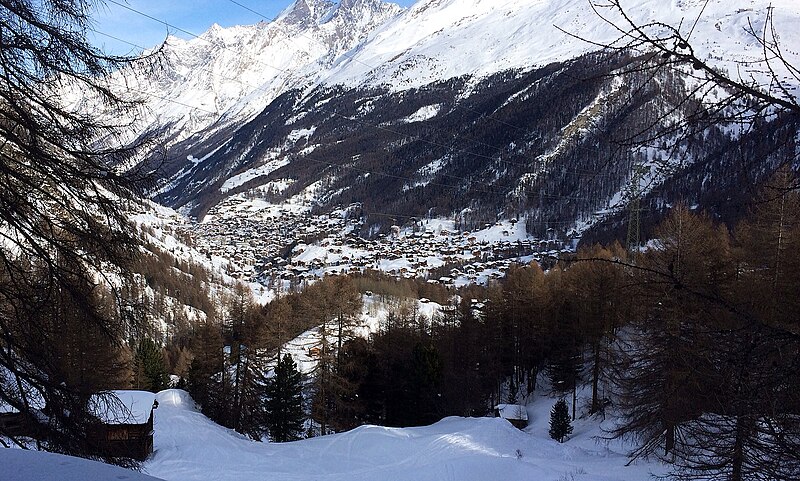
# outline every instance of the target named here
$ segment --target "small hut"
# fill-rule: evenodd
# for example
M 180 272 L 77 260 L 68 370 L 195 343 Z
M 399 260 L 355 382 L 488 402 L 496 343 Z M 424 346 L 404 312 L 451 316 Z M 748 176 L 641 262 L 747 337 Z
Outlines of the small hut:
M 153 451 L 153 412 L 158 406 L 154 393 L 144 391 L 122 390 L 116 390 L 109 393 L 94 395 L 90 400 L 90 407 L 94 415 L 101 421 L 90 433 L 90 438 L 102 450 L 105 455 L 115 457 L 127 457 L 139 460 L 145 460 Z
M 517 404 L 498 404 L 494 410 L 494 416 L 508 420 L 511 424 L 519 429 L 525 428 L 528 424 L 528 419 L 527 410 L 525 406 Z

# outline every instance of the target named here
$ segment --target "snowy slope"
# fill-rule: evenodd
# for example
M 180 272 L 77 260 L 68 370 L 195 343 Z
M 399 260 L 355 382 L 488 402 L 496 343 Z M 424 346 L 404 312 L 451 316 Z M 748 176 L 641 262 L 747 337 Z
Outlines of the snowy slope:
M 158 479 L 144 474 L 90 460 L 58 454 L 37 451 L 8 448 L 0 448 L 0 479 L 7 481 L 100 481 L 116 480 L 137 481 L 158 481 Z
M 189 40 L 169 36 L 157 67 L 147 74 L 125 70 L 116 73 L 110 81 L 112 87 L 145 102 L 135 131 L 157 130 L 166 126 L 175 143 L 213 125 L 218 128 L 231 123 L 242 123 L 263 109 L 280 94 L 289 89 L 306 86 L 319 70 L 327 67 L 333 60 L 354 47 L 373 29 L 401 11 L 399 6 L 377 0 L 345 0 L 338 4 L 325 0 L 297 0 L 272 22 L 263 21 L 254 25 L 223 28 L 215 24 L 207 31 Z
M 527 69 L 557 61 L 569 60 L 598 47 L 571 37 L 565 31 L 594 42 L 613 42 L 621 33 L 590 9 L 590 0 L 420 0 L 412 7 L 377 30 L 366 44 L 360 47 L 355 55 L 342 58 L 325 82 L 329 84 L 343 83 L 354 86 L 363 84 L 388 85 L 398 90 L 422 86 L 440 80 L 468 74 L 480 77 L 511 68 Z M 712 59 L 712 64 L 735 71 L 735 60 L 747 61 L 759 58 L 761 51 L 756 40 L 745 31 L 750 19 L 756 29 L 761 29 L 768 6 L 774 7 L 774 24 L 788 55 L 794 65 L 800 64 L 800 31 L 797 27 L 800 16 L 800 3 L 793 0 L 711 0 L 700 17 L 705 0 L 623 0 L 622 4 L 636 23 L 662 22 L 673 25 L 682 24 L 681 32 L 687 34 L 698 15 L 699 20 L 691 37 L 702 57 Z M 621 18 L 605 7 L 596 10 L 613 22 L 622 25 Z
M 596 42 L 609 42 L 620 36 L 618 31 L 589 8 L 590 0 L 420 0 L 407 10 L 380 0 L 296 0 L 275 21 L 227 28 L 215 25 L 191 41 L 169 36 L 160 67 L 144 76 L 120 72 L 111 80 L 112 85 L 146 101 L 142 120 L 137 124 L 139 131 L 167 127 L 176 142 L 207 129 L 246 122 L 287 89 L 339 84 L 351 86 L 386 85 L 400 91 L 463 75 L 483 76 L 513 68 L 529 69 L 556 61 L 564 61 L 598 48 L 569 36 L 565 31 Z M 800 3 L 792 0 L 711 0 L 697 23 L 692 37 L 703 57 L 708 57 L 716 65 L 736 72 L 734 61 L 756 60 L 762 53 L 755 39 L 744 31 L 751 19 L 760 30 L 769 5 L 773 6 L 775 26 L 790 62 L 800 64 L 800 29 L 795 28 L 800 17 Z M 683 23 L 682 32 L 686 33 L 703 8 L 704 0 L 623 0 L 623 4 L 636 22 L 660 21 L 675 25 Z M 597 9 L 615 23 L 621 20 L 608 9 Z M 753 73 L 746 69 L 740 72 L 744 77 Z
M 542 413 L 549 411 L 554 399 L 541 398 L 529 408 L 533 424 L 523 433 L 504 420 L 489 418 L 447 418 L 431 426 L 405 429 L 364 426 L 346 433 L 281 444 L 254 442 L 215 424 L 198 412 L 187 394 L 177 389 L 158 393 L 159 408 L 155 413 L 155 453 L 145 465 L 146 472 L 170 481 L 219 480 L 264 480 L 421 481 L 430 480 L 489 481 L 504 479 L 511 480 L 640 481 L 648 478 L 649 472 L 663 473 L 663 467 L 653 464 L 635 464 L 627 467 L 622 446 L 597 444 L 593 436 L 601 434 L 595 420 L 577 424 L 575 434 L 566 444 L 560 444 L 547 437 L 547 423 Z

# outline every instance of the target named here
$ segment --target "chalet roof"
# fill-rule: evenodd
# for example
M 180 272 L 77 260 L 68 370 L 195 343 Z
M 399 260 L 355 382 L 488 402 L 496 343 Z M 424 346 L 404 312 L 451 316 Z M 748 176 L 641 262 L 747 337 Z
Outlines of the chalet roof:
M 91 411 L 102 421 L 107 424 L 143 424 L 148 422 L 156 396 L 153 392 L 130 390 L 116 390 L 92 396 L 89 401 Z
M 518 420 L 527 421 L 528 419 L 527 410 L 525 406 L 516 404 L 498 404 L 495 408 L 501 418 L 509 420 Z

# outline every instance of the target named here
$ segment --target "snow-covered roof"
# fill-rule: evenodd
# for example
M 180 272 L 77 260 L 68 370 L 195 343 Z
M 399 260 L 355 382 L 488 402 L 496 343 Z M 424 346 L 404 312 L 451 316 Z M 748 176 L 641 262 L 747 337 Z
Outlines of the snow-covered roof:
M 92 396 L 89 401 L 91 412 L 106 424 L 143 424 L 147 422 L 150 416 L 156 396 L 153 392 L 130 390 L 116 390 Z
M 501 418 L 511 420 L 518 420 L 527 421 L 528 419 L 527 411 L 526 406 L 515 404 L 498 404 L 495 408 Z

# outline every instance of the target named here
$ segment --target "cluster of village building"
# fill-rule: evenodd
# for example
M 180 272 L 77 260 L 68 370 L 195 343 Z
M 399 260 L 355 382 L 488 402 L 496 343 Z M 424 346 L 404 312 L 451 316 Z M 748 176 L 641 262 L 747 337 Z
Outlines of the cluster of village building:
M 302 283 L 329 274 L 344 274 L 376 270 L 398 278 L 420 278 L 450 286 L 467 283 L 484 283 L 489 279 L 502 277 L 505 270 L 514 262 L 527 262 L 557 257 L 567 246 L 555 239 L 540 240 L 521 235 L 518 230 L 525 228 L 513 221 L 484 226 L 481 230 L 473 232 L 457 231 L 452 225 L 439 221 L 421 220 L 402 227 L 392 226 L 389 232 L 366 239 L 358 234 L 362 227 L 361 217 L 352 215 L 353 207 L 337 209 L 328 214 L 315 214 L 288 206 L 270 206 L 254 212 L 243 198 L 231 197 L 212 209 L 203 221 L 193 226 L 193 235 L 198 250 L 209 257 L 217 256 L 229 260 L 228 274 L 269 285 L 290 282 Z

